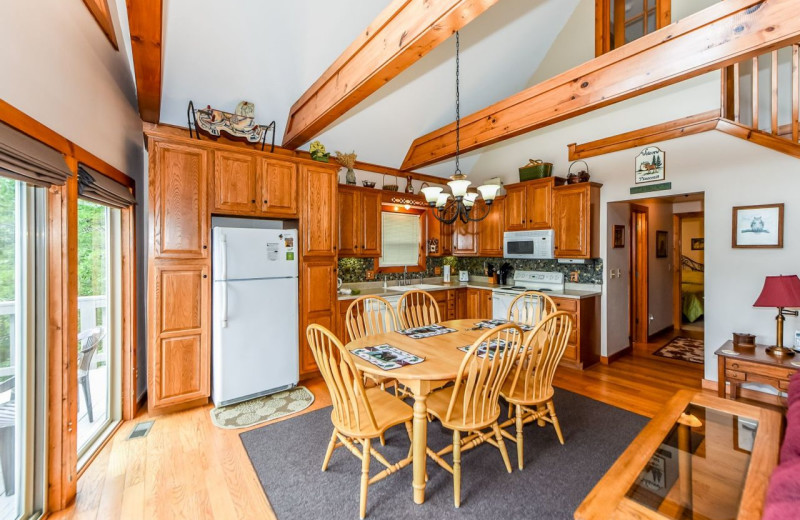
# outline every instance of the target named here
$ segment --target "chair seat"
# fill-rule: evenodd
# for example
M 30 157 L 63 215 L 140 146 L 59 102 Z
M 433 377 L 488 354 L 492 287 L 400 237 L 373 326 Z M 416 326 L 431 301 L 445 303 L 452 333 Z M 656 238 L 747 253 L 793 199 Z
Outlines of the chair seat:
M 461 385 L 461 392 L 456 401 L 449 421 L 445 419 L 447 412 L 455 386 L 445 387 L 430 394 L 427 401 L 428 412 L 439 420 L 445 428 L 462 431 L 472 431 L 481 430 L 490 426 L 498 419 L 500 412 L 499 404 L 494 404 L 495 410 L 490 411 L 485 422 L 481 423 L 466 422 L 463 413 L 463 391 L 464 385 Z
M 369 421 L 366 409 L 363 405 L 363 401 L 359 400 L 359 416 L 361 420 L 361 427 L 357 429 L 352 429 L 339 422 L 332 411 L 331 419 L 335 428 L 345 436 L 357 438 L 373 438 L 378 437 L 388 429 L 396 425 L 411 421 L 413 417 L 413 408 L 398 398 L 377 387 L 366 389 L 366 395 L 375 416 L 377 428 L 373 428 Z M 351 413 L 351 422 L 355 423 L 354 418 Z
M 526 406 L 531 406 L 545 403 L 551 399 L 554 394 L 552 386 L 548 393 L 534 400 L 531 396 L 525 396 L 523 390 L 523 384 L 518 384 L 512 395 L 511 390 L 511 386 L 513 382 L 513 377 L 508 377 L 501 388 L 501 397 L 511 404 Z

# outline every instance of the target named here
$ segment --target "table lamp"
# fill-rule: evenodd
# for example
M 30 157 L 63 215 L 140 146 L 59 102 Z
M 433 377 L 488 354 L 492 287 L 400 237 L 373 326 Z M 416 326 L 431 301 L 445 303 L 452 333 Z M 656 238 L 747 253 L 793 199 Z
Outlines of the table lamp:
M 793 350 L 783 346 L 784 328 L 785 315 L 798 316 L 798 311 L 786 310 L 785 307 L 800 307 L 800 278 L 796 275 L 788 275 L 784 276 L 767 276 L 761 293 L 753 307 L 775 307 L 779 310 L 776 318 L 777 326 L 777 333 L 776 344 L 765 349 L 770 353 L 776 356 L 790 356 L 794 354 Z

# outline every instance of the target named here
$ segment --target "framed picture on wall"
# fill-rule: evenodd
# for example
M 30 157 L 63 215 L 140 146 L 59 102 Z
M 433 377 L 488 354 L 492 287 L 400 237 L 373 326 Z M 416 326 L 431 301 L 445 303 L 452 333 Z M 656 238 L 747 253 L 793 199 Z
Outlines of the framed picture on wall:
M 704 249 L 704 238 L 692 238 L 691 241 L 691 250 L 696 250 L 703 251 Z
M 613 225 L 613 248 L 625 248 L 625 225 Z
M 732 248 L 783 248 L 783 227 L 784 203 L 763 205 L 734 207 L 732 211 Z
M 656 258 L 666 258 L 667 256 L 668 231 L 656 231 Z

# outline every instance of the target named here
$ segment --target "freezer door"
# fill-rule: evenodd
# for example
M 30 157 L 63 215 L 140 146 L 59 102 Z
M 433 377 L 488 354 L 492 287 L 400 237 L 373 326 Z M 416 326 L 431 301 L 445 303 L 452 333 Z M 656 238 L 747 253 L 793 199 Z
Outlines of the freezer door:
M 212 399 L 218 404 L 236 400 L 283 386 L 297 383 L 299 378 L 298 339 L 298 291 L 296 278 L 238 281 L 218 281 L 214 283 L 214 311 L 212 355 Z
M 266 278 L 296 277 L 298 272 L 297 261 L 297 230 L 282 230 L 216 227 L 213 231 L 213 262 L 214 280 L 238 280 Z

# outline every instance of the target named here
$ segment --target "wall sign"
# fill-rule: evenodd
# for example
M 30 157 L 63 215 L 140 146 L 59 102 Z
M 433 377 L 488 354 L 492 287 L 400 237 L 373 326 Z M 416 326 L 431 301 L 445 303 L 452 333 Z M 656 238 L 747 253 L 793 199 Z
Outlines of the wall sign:
M 665 182 L 663 183 L 647 185 L 632 187 L 630 189 L 630 194 L 638 194 L 657 191 L 662 191 L 671 190 L 672 188 L 671 182 Z
M 657 147 L 647 147 L 636 156 L 635 161 L 635 183 L 638 184 L 664 180 L 665 178 L 665 152 Z

